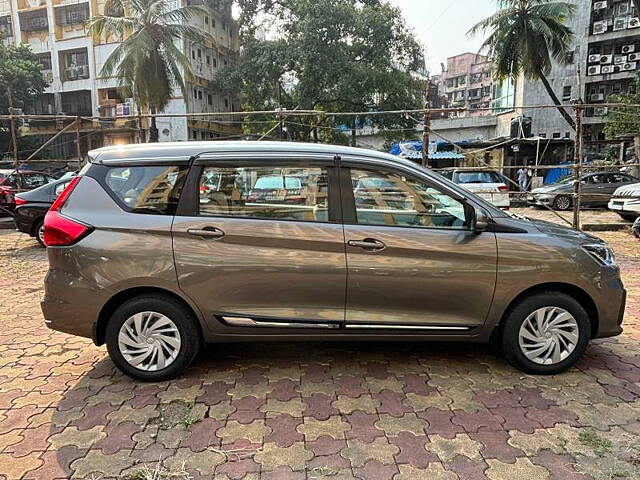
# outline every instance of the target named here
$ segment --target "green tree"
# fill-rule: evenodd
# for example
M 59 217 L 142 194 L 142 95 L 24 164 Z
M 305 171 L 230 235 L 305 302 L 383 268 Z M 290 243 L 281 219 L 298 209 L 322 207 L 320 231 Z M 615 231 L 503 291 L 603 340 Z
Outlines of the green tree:
M 42 66 L 39 62 L 37 56 L 31 50 L 29 46 L 23 45 L 6 45 L 0 41 L 0 112 L 7 114 L 12 109 L 29 109 L 32 99 L 41 94 L 47 85 L 41 73 Z M 0 122 L 0 143 L 1 153 L 10 150 L 9 146 L 12 142 L 9 122 Z M 21 144 L 21 140 L 17 139 L 17 149 Z
M 497 80 L 501 81 L 509 78 L 516 79 L 522 74 L 530 80 L 542 82 L 548 94 L 567 123 L 575 130 L 576 126 L 572 117 L 563 107 L 547 78 L 554 61 L 560 64 L 567 64 L 569 52 L 574 34 L 566 24 L 567 19 L 574 13 L 575 6 L 569 2 L 545 0 L 500 0 L 498 12 L 475 25 L 468 33 L 473 36 L 481 32 L 489 33 L 481 48 L 481 52 L 486 52 L 494 63 L 494 74 Z
M 636 106 L 640 104 L 640 73 L 636 77 L 636 89 L 630 93 L 625 93 L 611 96 L 607 99 L 609 103 L 621 104 L 608 109 L 605 126 L 603 130 L 608 139 L 615 139 L 619 137 L 632 137 L 634 141 L 634 146 L 636 162 L 640 159 L 640 108 Z M 636 177 L 640 174 L 640 167 L 634 167 Z
M 106 60 L 100 74 L 106 77 L 115 76 L 119 79 L 124 95 L 134 98 L 140 108 L 147 109 L 153 114 L 163 111 L 169 103 L 174 87 L 180 89 L 186 102 L 188 97 L 184 80 L 192 75 L 190 64 L 180 47 L 188 40 L 201 43 L 208 39 L 208 35 L 197 27 L 189 24 L 190 19 L 199 14 L 208 14 L 209 9 L 200 5 L 192 5 L 179 8 L 172 8 L 170 0 L 111 0 L 104 9 L 108 15 L 94 16 L 89 23 L 90 33 L 99 36 L 105 35 L 115 37 L 121 42 Z M 158 132 L 155 117 L 152 117 L 149 132 L 149 142 L 158 142 Z
M 237 0 L 242 12 L 240 20 L 242 52 L 237 62 L 225 69 L 218 78 L 221 87 L 238 95 L 245 110 L 273 110 L 277 108 L 346 112 L 422 108 L 426 84 L 413 73 L 423 67 L 423 51 L 405 22 L 399 9 L 391 6 L 386 0 Z M 334 130 L 337 125 L 361 125 L 365 120 L 351 117 L 323 118 L 304 116 L 285 122 L 289 138 L 296 140 L 314 139 L 344 142 L 345 134 Z M 368 125 L 391 128 L 414 128 L 416 122 L 405 116 L 397 115 L 367 119 Z M 267 123 L 251 125 L 250 130 L 264 132 L 276 127 L 276 136 L 280 130 L 272 116 L 256 119 Z M 269 31 L 273 38 L 260 38 L 259 31 Z

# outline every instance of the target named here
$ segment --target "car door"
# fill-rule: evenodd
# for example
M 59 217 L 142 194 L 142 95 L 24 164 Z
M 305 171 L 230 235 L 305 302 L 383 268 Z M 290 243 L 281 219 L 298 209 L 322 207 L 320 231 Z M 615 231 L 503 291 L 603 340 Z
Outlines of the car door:
M 456 193 L 434 180 L 429 180 L 397 168 L 345 161 L 341 170 L 348 272 L 347 291 L 346 328 L 420 329 L 437 331 L 468 330 L 483 324 L 490 309 L 496 283 L 497 261 L 496 234 L 489 232 L 477 234 L 470 229 L 473 208 Z M 384 189 L 360 189 L 364 177 L 369 185 L 385 185 Z
M 343 229 L 340 217 L 339 193 L 335 178 L 337 173 L 333 156 L 310 159 L 263 158 L 253 155 L 251 159 L 200 158 L 191 169 L 173 227 L 175 258 L 179 285 L 198 305 L 212 325 L 225 324 L 232 327 L 335 328 L 344 323 L 346 276 L 346 264 Z M 270 188 L 255 188 L 259 181 L 259 187 L 269 184 Z
M 591 175 L 587 175 L 583 178 L 581 188 L 581 204 L 583 207 L 596 205 L 601 197 L 604 188 L 607 184 L 606 174 L 593 174 Z

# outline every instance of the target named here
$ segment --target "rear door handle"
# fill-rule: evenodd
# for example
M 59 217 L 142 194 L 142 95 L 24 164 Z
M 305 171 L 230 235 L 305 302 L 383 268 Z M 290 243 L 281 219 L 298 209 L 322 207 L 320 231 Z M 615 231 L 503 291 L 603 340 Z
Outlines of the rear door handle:
M 202 229 L 188 229 L 187 232 L 190 235 L 202 237 L 207 238 L 219 239 L 225 236 L 225 232 L 217 228 L 213 227 L 205 227 Z
M 386 245 L 382 242 L 378 240 L 370 238 L 367 238 L 361 241 L 351 240 L 347 242 L 349 246 L 354 247 L 361 248 L 368 251 L 380 251 L 385 249 Z

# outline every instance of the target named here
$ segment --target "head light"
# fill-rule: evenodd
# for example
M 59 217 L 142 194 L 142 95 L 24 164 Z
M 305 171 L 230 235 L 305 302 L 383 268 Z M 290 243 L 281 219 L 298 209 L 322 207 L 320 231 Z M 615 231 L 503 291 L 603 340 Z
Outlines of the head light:
M 581 247 L 603 266 L 612 266 L 616 265 L 615 255 L 612 250 L 607 244 L 603 243 L 598 243 L 594 244 L 590 244 L 584 245 Z

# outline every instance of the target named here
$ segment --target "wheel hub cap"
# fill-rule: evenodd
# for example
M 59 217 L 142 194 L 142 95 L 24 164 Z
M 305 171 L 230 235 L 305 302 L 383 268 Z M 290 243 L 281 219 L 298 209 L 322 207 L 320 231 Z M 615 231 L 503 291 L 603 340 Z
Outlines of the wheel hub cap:
M 118 338 L 118 344 L 120 352 L 125 360 L 136 369 L 147 371 L 156 371 L 166 368 L 177 358 L 181 348 L 181 339 L 180 334 L 174 322 L 165 315 L 155 312 L 140 312 L 128 318 L 121 327 Z
M 523 354 L 534 363 L 542 365 L 554 365 L 564 360 L 574 351 L 579 339 L 579 329 L 576 319 L 567 311 L 558 307 L 545 307 L 535 311 L 526 318 L 519 331 L 519 346 Z

